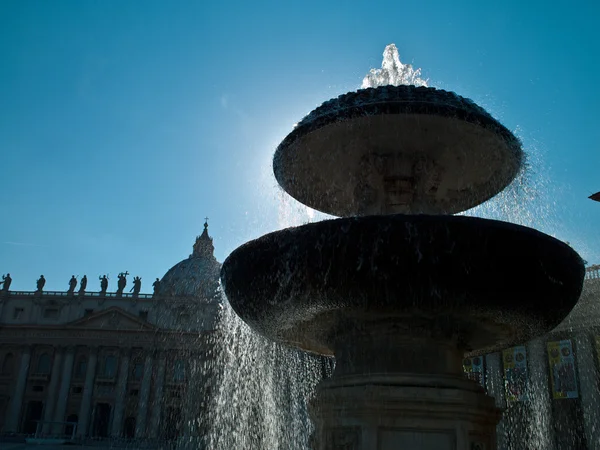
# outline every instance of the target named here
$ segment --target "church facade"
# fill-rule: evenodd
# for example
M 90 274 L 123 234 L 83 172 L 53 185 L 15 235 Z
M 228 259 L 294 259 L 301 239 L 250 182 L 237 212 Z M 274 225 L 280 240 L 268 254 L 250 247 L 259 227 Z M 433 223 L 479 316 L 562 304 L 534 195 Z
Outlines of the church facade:
M 117 292 L 90 292 L 71 289 L 67 292 L 47 292 L 39 282 L 36 292 L 22 292 L 5 289 L 0 292 L 0 434 L 5 435 L 51 436 L 82 441 L 91 438 L 172 440 L 192 432 L 187 425 L 202 412 L 204 394 L 189 382 L 202 367 L 208 367 L 213 354 L 209 348 L 215 334 L 215 321 L 222 306 L 218 289 L 220 265 L 214 257 L 212 240 L 205 223 L 204 232 L 196 239 L 192 254 L 169 270 L 155 287 L 155 294 L 124 293 L 121 284 Z

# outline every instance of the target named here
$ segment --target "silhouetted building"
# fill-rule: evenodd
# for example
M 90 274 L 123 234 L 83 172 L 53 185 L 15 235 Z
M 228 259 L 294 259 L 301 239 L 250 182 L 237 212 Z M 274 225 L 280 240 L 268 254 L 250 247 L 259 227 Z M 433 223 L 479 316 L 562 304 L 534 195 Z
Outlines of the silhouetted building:
M 77 293 L 71 281 L 68 292 L 41 291 L 24 292 L 5 290 L 0 292 L 0 428 L 2 434 L 21 434 L 42 436 L 111 437 L 119 438 L 172 439 L 186 434 L 186 423 L 197 417 L 203 405 L 202 400 L 207 394 L 194 385 L 193 402 L 189 400 L 192 396 L 191 374 L 212 358 L 210 348 L 211 337 L 215 332 L 215 322 L 222 304 L 218 290 L 220 265 L 213 255 L 214 246 L 205 223 L 203 233 L 196 239 L 191 256 L 177 264 L 164 275 L 155 294 L 124 293 L 121 286 L 118 293 L 104 292 L 85 292 L 85 285 Z M 210 389 L 210 382 L 202 384 L 201 389 Z

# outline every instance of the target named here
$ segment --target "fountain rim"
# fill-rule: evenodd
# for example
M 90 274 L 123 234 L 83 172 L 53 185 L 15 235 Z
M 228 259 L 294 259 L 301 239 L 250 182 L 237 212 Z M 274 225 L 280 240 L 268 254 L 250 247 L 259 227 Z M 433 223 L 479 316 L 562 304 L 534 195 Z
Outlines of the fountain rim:
M 389 245 L 399 246 L 397 255 L 405 255 L 404 250 L 413 244 L 401 244 L 401 237 L 411 235 L 408 230 L 403 234 L 394 232 L 405 228 L 408 223 L 426 222 L 441 230 L 449 224 L 455 224 L 463 235 L 458 241 L 459 247 L 476 245 L 487 241 L 488 248 L 469 255 L 472 269 L 481 271 L 485 269 L 474 264 L 484 261 L 491 250 L 493 255 L 504 254 L 503 262 L 514 261 L 514 257 L 519 255 L 506 256 L 511 250 L 520 249 L 523 242 L 529 242 L 522 255 L 533 255 L 522 262 L 517 263 L 519 268 L 509 267 L 503 271 L 494 271 L 489 273 L 501 273 L 502 277 L 512 277 L 519 273 L 526 274 L 531 283 L 541 280 L 540 270 L 544 271 L 546 281 L 549 273 L 558 277 L 553 282 L 547 281 L 545 285 L 536 284 L 537 301 L 520 303 L 531 291 L 521 292 L 514 280 L 490 297 L 491 288 L 489 282 L 497 280 L 497 275 L 486 276 L 480 281 L 486 285 L 484 295 L 479 290 L 484 285 L 479 283 L 477 292 L 465 293 L 466 297 L 455 297 L 458 303 L 450 303 L 452 311 L 471 312 L 465 319 L 465 324 L 480 316 L 484 321 L 494 318 L 501 310 L 504 316 L 497 326 L 504 326 L 502 320 L 508 320 L 507 324 L 514 324 L 513 331 L 521 334 L 513 341 L 504 339 L 502 343 L 477 345 L 468 349 L 473 352 L 503 348 L 521 341 L 523 336 L 532 337 L 532 325 L 536 320 L 546 332 L 558 325 L 569 313 L 580 297 L 584 274 L 584 267 L 580 255 L 563 241 L 530 227 L 497 220 L 465 216 L 418 215 L 397 214 L 384 216 L 371 216 L 338 218 L 275 231 L 248 242 L 235 249 L 224 261 L 221 273 L 222 286 L 234 311 L 254 330 L 272 340 L 283 342 L 315 353 L 330 354 L 319 350 L 311 350 L 312 344 L 301 344 L 298 340 L 290 338 L 286 330 L 295 333 L 300 324 L 304 324 L 302 334 L 309 333 L 308 329 L 322 326 L 321 320 L 332 314 L 355 318 L 355 312 L 364 309 L 366 305 L 344 297 L 346 291 L 355 289 L 356 282 L 378 278 L 356 272 L 350 283 L 338 284 L 335 277 L 329 278 L 324 290 L 315 285 L 322 277 L 318 264 L 307 265 L 312 249 L 320 249 L 318 239 L 329 242 L 325 228 L 341 230 L 345 224 L 356 223 L 366 241 L 362 242 L 361 248 L 372 248 L 369 242 L 378 239 L 362 227 L 372 221 L 371 226 L 385 226 L 389 242 L 381 247 L 385 258 L 392 258 L 395 252 L 388 250 Z M 296 263 L 304 261 L 304 268 L 311 269 L 304 275 L 314 286 L 307 289 L 306 280 L 293 281 L 289 286 L 282 284 L 280 276 L 287 273 L 277 260 L 295 255 L 287 264 L 296 270 L 301 270 Z M 395 317 L 404 317 L 410 303 L 400 303 L 378 300 L 373 303 L 369 299 L 368 308 L 378 318 L 380 312 L 393 311 Z M 440 303 L 432 297 L 425 299 L 418 309 L 424 318 L 432 313 L 434 318 L 446 310 L 445 300 Z M 440 269 L 436 264 L 446 265 L 448 261 L 434 264 L 426 259 L 419 270 L 434 268 L 433 272 L 426 271 L 428 277 L 437 273 L 437 277 L 448 275 L 447 271 Z M 539 308 L 542 295 L 546 301 L 563 299 L 544 313 Z M 366 298 L 379 290 L 367 287 L 357 294 L 357 299 Z M 244 281 L 238 275 L 251 267 L 254 274 L 251 281 Z M 440 286 L 448 290 L 449 299 L 458 292 L 453 284 Z M 448 250 L 450 245 L 458 243 L 455 236 L 446 242 L 448 248 L 439 247 L 443 250 Z M 420 298 L 419 287 L 405 291 Z M 274 290 L 269 279 L 274 276 L 278 279 Z M 395 288 L 395 282 L 390 283 L 386 281 L 384 289 Z M 556 266 L 544 267 L 544 264 L 553 260 L 557 261 Z M 569 282 L 567 290 L 554 283 Z M 344 236 L 350 233 L 361 234 L 347 227 Z M 480 235 L 474 235 L 467 231 L 480 229 Z M 316 288 L 322 293 L 310 300 Z M 495 251 L 488 246 L 491 241 L 496 241 Z M 513 322 L 512 316 L 526 320 Z M 250 285 L 259 290 L 247 292 Z M 402 295 L 404 291 L 393 292 L 395 296 Z M 341 269 L 344 274 L 349 270 L 349 266 Z M 412 260 L 402 264 L 413 265 Z M 512 296 L 518 292 L 518 301 Z M 526 322 L 530 323 L 526 328 L 521 327 Z M 498 263 L 491 268 L 498 270 Z M 572 269 L 566 270 L 567 262 Z M 293 292 L 294 298 L 286 297 Z M 538 261 L 535 265 L 530 264 L 533 260 Z M 353 255 L 344 254 L 345 259 Z M 498 243 L 509 242 L 508 246 Z M 513 299 L 507 304 L 506 298 Z M 278 294 L 273 297 L 269 292 Z M 447 283 L 441 277 L 441 283 Z M 560 255 L 560 262 L 555 259 Z M 479 304 L 480 299 L 486 300 Z M 550 290 L 556 294 L 551 295 Z

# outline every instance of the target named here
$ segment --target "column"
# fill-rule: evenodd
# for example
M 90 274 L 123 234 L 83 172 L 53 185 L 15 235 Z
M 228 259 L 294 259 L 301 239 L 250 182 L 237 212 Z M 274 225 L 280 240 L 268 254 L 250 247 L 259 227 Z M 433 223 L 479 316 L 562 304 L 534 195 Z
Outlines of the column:
M 505 401 L 505 391 L 503 371 L 502 354 L 501 352 L 498 352 L 486 355 L 486 387 L 488 395 L 494 397 L 496 406 L 504 410 L 506 406 Z M 506 450 L 507 446 L 504 422 L 502 419 L 496 427 L 497 441 L 497 446 L 498 450 Z
M 142 381 L 140 391 L 138 407 L 138 412 L 136 420 L 136 426 L 135 437 L 139 438 L 144 436 L 146 429 L 146 424 L 148 404 L 148 399 L 150 391 L 152 372 L 152 366 L 153 358 L 151 353 L 148 353 L 145 358 L 143 378 Z
M 65 416 L 73 368 L 75 349 L 74 345 L 69 347 L 67 347 L 62 369 L 62 374 L 57 403 L 55 408 L 53 420 L 55 422 L 61 422 L 65 421 Z M 64 426 L 58 423 L 53 425 L 53 434 L 64 434 Z
M 27 379 L 31 356 L 31 346 L 27 346 L 23 348 L 21 356 L 19 372 L 15 388 L 8 411 L 7 418 L 4 427 L 4 432 L 17 432 L 19 427 L 20 418 L 23 400 Z
M 195 352 L 190 352 L 186 355 L 185 374 L 185 398 L 182 403 L 184 420 L 183 427 L 183 440 L 189 448 L 197 448 L 200 446 L 199 439 L 200 432 L 199 407 L 199 399 L 202 395 L 201 391 L 202 387 L 201 383 L 199 382 L 201 374 L 201 356 Z
M 88 360 L 85 383 L 82 395 L 82 400 L 79 413 L 79 420 L 77 430 L 77 436 L 83 437 L 87 436 L 90 418 L 95 376 L 96 372 L 98 348 L 96 347 L 92 347 Z
M 111 434 L 114 437 L 120 437 L 122 432 L 124 407 L 127 393 L 127 383 L 129 371 L 130 357 L 130 349 L 122 349 L 119 365 L 119 373 L 117 382 L 115 403 Z
M 551 401 L 548 383 L 548 362 L 546 342 L 545 336 L 531 341 L 527 345 L 527 354 L 530 388 L 528 393 L 530 406 L 530 415 L 531 419 L 528 426 L 531 442 L 528 442 L 529 446 L 546 450 L 554 450 L 554 434 L 552 422 L 552 414 Z
M 150 437 L 154 438 L 158 437 L 159 433 L 161 415 L 164 384 L 166 362 L 166 358 L 163 351 L 159 357 L 157 375 L 155 382 L 155 388 L 153 406 L 151 414 L 150 429 Z
M 51 374 L 50 382 L 48 386 L 48 391 L 44 409 L 43 421 L 45 422 L 42 429 L 42 434 L 46 435 L 51 431 L 52 425 L 50 422 L 53 420 L 53 413 L 55 408 L 56 398 L 60 377 L 61 365 L 63 357 L 64 351 L 65 350 L 61 347 L 55 349 L 53 364 Z
M 584 427 L 588 449 L 591 450 L 600 450 L 600 429 L 597 425 L 597 408 L 600 403 L 600 393 L 598 389 L 598 373 L 595 362 L 594 341 L 594 336 L 581 333 L 574 337 L 576 344 L 576 350 L 575 354 L 579 379 L 580 389 L 581 404 L 583 412 Z

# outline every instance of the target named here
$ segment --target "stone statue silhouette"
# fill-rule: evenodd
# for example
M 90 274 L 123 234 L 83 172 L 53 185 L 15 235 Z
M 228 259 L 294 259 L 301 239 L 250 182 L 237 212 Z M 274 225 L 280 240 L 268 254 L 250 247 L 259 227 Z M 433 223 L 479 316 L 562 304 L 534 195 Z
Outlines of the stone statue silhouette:
M 3 286 L 2 290 L 8 292 L 11 284 L 12 282 L 12 278 L 10 277 L 10 273 L 5 274 L 7 275 L 2 275 L 2 280 L 0 283 L 1 284 L 3 284 Z
M 41 292 L 43 289 L 45 285 L 46 281 L 44 277 L 44 275 L 41 275 L 36 284 L 37 286 L 37 291 Z
M 160 286 L 161 282 L 160 282 L 159 278 L 155 278 L 157 279 L 153 282 L 153 286 L 154 290 L 153 295 L 158 295 L 160 290 Z
M 99 277 L 100 281 L 101 289 L 101 293 L 106 293 L 108 286 L 108 279 L 106 275 L 101 276 L 103 277 Z
M 133 295 L 136 296 L 140 293 L 141 289 L 141 277 L 137 277 L 136 275 L 133 280 L 133 286 L 130 292 L 133 291 Z
M 85 274 L 80 281 L 80 286 L 79 293 L 82 294 L 84 293 L 87 286 L 87 277 Z
M 77 280 L 75 276 L 73 274 L 71 278 L 69 281 L 69 286 L 68 293 L 72 293 L 74 292 L 77 285 Z
M 116 292 L 117 295 L 122 295 L 123 291 L 126 286 L 127 282 L 126 276 L 130 273 L 126 272 L 122 273 L 124 272 L 119 273 L 118 278 L 117 286 L 118 288 Z

